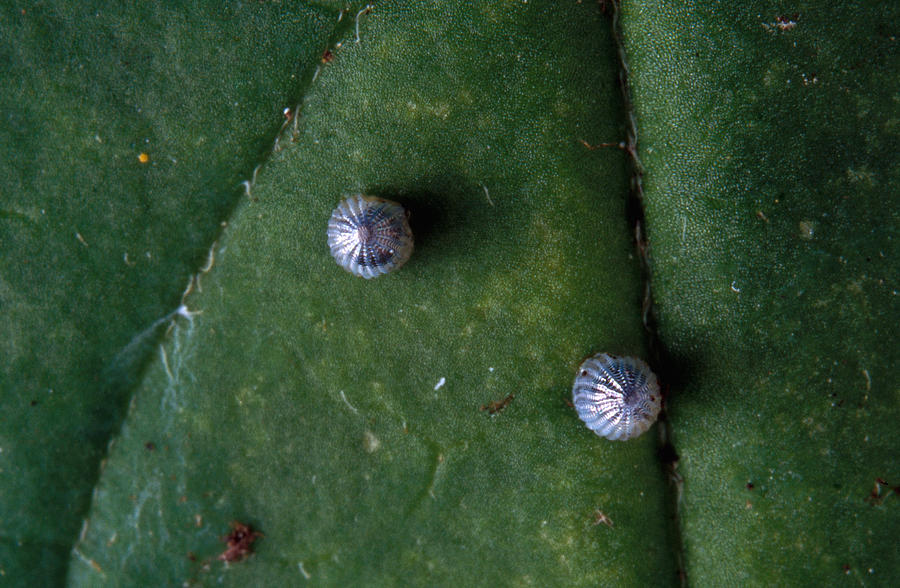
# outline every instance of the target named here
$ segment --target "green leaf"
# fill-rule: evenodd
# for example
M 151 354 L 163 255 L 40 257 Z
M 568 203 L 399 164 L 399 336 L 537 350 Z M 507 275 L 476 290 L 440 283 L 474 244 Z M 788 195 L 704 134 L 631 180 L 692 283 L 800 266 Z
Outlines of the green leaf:
M 708 585 L 834 585 L 847 574 L 857 583 L 888 585 L 900 572 L 895 536 L 900 520 L 898 497 L 882 484 L 879 497 L 869 497 L 878 478 L 900 485 L 895 439 L 900 403 L 894 375 L 900 360 L 897 344 L 897 198 L 900 191 L 897 91 L 899 6 L 895 3 L 741 3 L 732 6 L 627 4 L 623 15 L 641 143 L 656 313 L 672 386 L 671 422 L 684 480 L 681 518 L 688 578 Z
M 17 585 L 180 584 L 641 585 L 834 584 L 847 575 L 856 583 L 886 585 L 899 574 L 897 468 L 891 438 L 900 414 L 900 394 L 890 378 L 898 359 L 896 328 L 898 148 L 898 8 L 889 3 L 626 3 L 619 19 L 634 112 L 621 97 L 619 54 L 606 3 L 519 2 L 239 5 L 166 8 L 77 3 L 0 8 L 0 59 L 11 83 L 0 84 L 0 420 L 0 578 Z M 663 422 L 638 440 L 613 444 L 586 430 L 568 404 L 572 377 L 582 357 L 601 350 L 649 358 L 669 393 Z M 337 268 L 324 241 L 327 218 L 341 197 L 358 191 L 398 200 L 410 209 L 417 250 L 400 272 L 370 282 Z M 220 561 L 233 520 L 262 532 L 243 561 Z M 485 409 L 493 402 L 509 403 L 493 417 Z
M 133 405 L 106 463 L 83 539 L 73 557 L 70 579 L 75 584 L 138 582 L 145 584 L 244 582 L 287 585 L 308 579 L 339 584 L 410 582 L 414 584 L 485 583 L 645 584 L 674 574 L 674 559 L 666 544 L 665 487 L 651 435 L 627 444 L 603 442 L 581 424 L 567 403 L 573 372 L 583 356 L 600 349 L 642 355 L 639 269 L 625 217 L 628 171 L 621 151 L 588 151 L 580 140 L 600 141 L 621 135 L 620 96 L 608 23 L 596 6 L 518 5 L 468 6 L 449 2 L 430 9 L 379 5 L 349 30 L 304 97 L 297 126 L 278 138 L 283 149 L 265 165 L 216 246 L 210 272 L 202 273 L 134 397 Z M 356 191 L 388 197 L 408 205 L 418 245 L 412 260 L 397 274 L 365 282 L 338 268 L 324 243 L 328 215 L 342 196 Z M 220 539 L 233 519 L 262 531 L 253 559 L 227 566 L 215 558 L 225 549 Z M 494 419 L 479 407 L 515 396 Z M 646 565 L 631 566 L 631 547 L 637 544 Z M 600 510 L 613 521 L 614 528 L 595 524 Z
M 161 318 L 174 309 L 191 273 L 199 266 L 241 192 L 239 185 L 271 146 L 270 137 L 283 121 L 282 109 L 296 101 L 334 25 L 330 14 L 303 7 L 221 6 L 167 8 L 141 3 L 125 6 L 80 2 L 6 5 L 0 9 L 0 60 L 4 74 L 0 92 L 0 313 L 0 576 L 25 585 L 49 585 L 63 581 L 70 552 L 88 509 L 100 461 L 119 425 L 139 374 L 165 324 Z

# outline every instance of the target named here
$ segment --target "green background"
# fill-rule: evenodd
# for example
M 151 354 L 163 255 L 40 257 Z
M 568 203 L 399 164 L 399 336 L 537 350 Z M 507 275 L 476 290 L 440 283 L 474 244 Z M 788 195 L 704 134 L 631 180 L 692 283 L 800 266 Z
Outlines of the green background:
M 847 4 L 804 3 L 773 10 L 768 3 L 704 6 L 699 3 L 690 10 L 627 4 L 622 17 L 641 134 L 654 294 L 661 338 L 679 377 L 671 405 L 673 441 L 681 456 L 680 472 L 685 477 L 682 528 L 689 577 L 700 583 L 836 584 L 845 572 L 849 584 L 888 585 L 897 579 L 898 553 L 891 538 L 898 528 L 897 495 L 876 508 L 865 501 L 879 477 L 896 485 L 900 469 L 893 435 L 900 411 L 900 394 L 894 377 L 900 361 L 897 343 L 897 263 L 900 106 L 897 34 L 900 6 L 881 3 L 853 12 Z
M 897 499 L 886 486 L 872 499 L 874 480 L 900 480 L 893 442 L 900 406 L 896 383 L 898 136 L 900 128 L 898 9 L 887 3 L 625 3 L 530 2 L 345 5 L 333 3 L 108 7 L 102 3 L 25 4 L 0 10 L 0 54 L 8 80 L 0 89 L 0 386 L 0 581 L 23 584 L 242 584 L 492 585 L 847 584 L 886 585 L 898 574 Z M 567 403 L 576 366 L 598 350 L 649 358 L 669 393 L 666 421 L 635 441 L 611 443 L 586 430 Z M 359 191 L 399 201 L 410 209 L 417 250 L 402 271 L 373 281 L 359 280 L 336 267 L 323 240 L 328 216 L 341 197 Z M 234 519 L 263 532 L 246 561 L 226 564 L 216 559 Z M 632 115 L 637 127 L 643 194 L 633 192 L 634 159 L 621 149 L 584 147 L 626 140 Z M 479 409 L 510 394 L 515 398 L 496 416 Z M 646 228 L 646 247 L 635 247 L 634 220 Z M 623 98 L 619 75 L 627 64 L 630 101 Z M 654 302 L 645 320 L 645 287 Z

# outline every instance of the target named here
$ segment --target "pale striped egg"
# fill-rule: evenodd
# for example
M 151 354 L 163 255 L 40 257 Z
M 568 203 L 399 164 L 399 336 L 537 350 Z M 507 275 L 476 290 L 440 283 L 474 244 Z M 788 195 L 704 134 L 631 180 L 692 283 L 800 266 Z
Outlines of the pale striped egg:
M 380 198 L 358 194 L 349 197 L 342 201 L 333 212 L 328 227 L 328 242 L 332 255 L 341 267 L 358 276 L 368 279 L 396 270 L 410 258 L 414 244 L 413 237 L 408 221 L 408 213 L 400 204 Z
M 638 436 L 648 429 L 657 419 L 662 400 L 656 376 L 642 360 L 630 357 L 619 357 L 602 352 L 586 360 L 581 364 L 573 386 L 573 402 L 579 418 L 598 435 L 613 440 L 627 440 Z

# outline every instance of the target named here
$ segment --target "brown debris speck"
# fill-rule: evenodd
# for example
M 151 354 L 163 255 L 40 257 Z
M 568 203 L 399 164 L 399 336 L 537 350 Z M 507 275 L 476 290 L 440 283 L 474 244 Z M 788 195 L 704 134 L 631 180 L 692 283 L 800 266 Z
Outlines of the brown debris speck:
M 784 32 L 789 31 L 797 27 L 798 21 L 800 17 L 800 13 L 794 13 L 789 15 L 780 15 L 775 18 L 774 22 L 768 23 L 763 23 L 763 27 L 768 31 L 773 32 Z
M 882 477 L 877 477 L 872 490 L 865 500 L 867 502 L 873 506 L 881 505 L 887 497 L 893 494 L 900 494 L 900 485 L 892 486 Z M 886 492 L 882 493 L 882 489 L 886 489 Z
M 501 411 L 507 407 L 514 398 L 514 394 L 508 394 L 506 397 L 499 401 L 492 401 L 487 404 L 480 407 L 480 411 L 487 411 L 492 416 L 497 414 Z
M 799 19 L 799 13 L 795 13 L 791 15 L 783 15 L 776 17 L 776 25 L 779 30 L 784 31 L 791 30 L 797 26 L 797 19 Z
M 594 520 L 593 525 L 597 525 L 602 524 L 606 526 L 611 528 L 613 527 L 613 523 L 609 517 L 603 512 L 599 509 L 594 510 Z
M 227 547 L 225 551 L 219 555 L 218 559 L 227 562 L 234 562 L 243 560 L 252 553 L 252 544 L 258 537 L 262 537 L 262 534 L 254 530 L 249 526 L 234 520 L 231 524 L 232 531 L 221 539 L 226 543 Z
M 603 148 L 616 148 L 624 150 L 627 150 L 627 145 L 623 142 L 605 142 L 596 144 L 592 144 L 583 139 L 577 139 L 583 146 L 589 150 L 595 150 Z

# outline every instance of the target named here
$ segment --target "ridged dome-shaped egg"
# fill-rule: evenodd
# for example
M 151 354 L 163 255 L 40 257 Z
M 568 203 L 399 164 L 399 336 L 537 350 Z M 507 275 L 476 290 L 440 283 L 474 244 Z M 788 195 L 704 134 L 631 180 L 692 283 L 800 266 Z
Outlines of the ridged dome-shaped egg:
M 360 194 L 351 196 L 342 201 L 333 212 L 328 227 L 328 242 L 332 255 L 340 266 L 358 276 L 368 279 L 396 270 L 411 257 L 414 242 L 406 210 L 398 203 L 375 197 Z
M 656 376 L 642 360 L 630 357 L 620 357 L 600 352 L 581 364 L 573 386 L 573 403 L 580 419 L 598 435 L 614 440 L 625 440 L 639 436 L 655 422 L 661 407 L 661 395 Z

